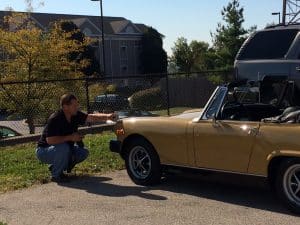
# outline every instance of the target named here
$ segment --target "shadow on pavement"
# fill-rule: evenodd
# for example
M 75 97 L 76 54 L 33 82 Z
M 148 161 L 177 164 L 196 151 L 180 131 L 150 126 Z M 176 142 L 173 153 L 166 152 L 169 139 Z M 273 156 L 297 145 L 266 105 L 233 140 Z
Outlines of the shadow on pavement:
M 85 176 L 79 178 L 75 181 L 68 183 L 64 183 L 60 184 L 61 186 L 85 190 L 89 193 L 106 196 L 115 197 L 136 196 L 147 199 L 152 200 L 167 200 L 167 198 L 165 197 L 149 193 L 144 193 L 150 190 L 152 188 L 137 186 L 122 186 L 114 184 L 108 183 L 106 182 L 112 180 L 111 178 L 103 177 L 93 177 Z
M 273 191 L 269 187 L 265 179 L 261 178 L 238 175 L 211 172 L 206 175 L 175 175 L 167 176 L 165 180 L 156 188 L 177 193 L 181 193 L 217 201 L 238 205 L 248 208 L 252 208 L 274 212 L 285 214 L 292 215 L 280 202 Z
M 245 207 L 258 209 L 285 214 L 292 215 L 285 207 L 281 205 L 275 195 L 261 178 L 256 178 L 237 175 L 223 174 L 214 173 L 205 176 L 201 175 L 169 175 L 162 180 L 161 184 L 151 187 L 143 187 L 132 184 L 132 186 L 124 186 L 108 183 L 107 182 L 113 179 L 105 177 L 83 177 L 70 183 L 63 184 L 63 186 L 73 188 L 84 190 L 90 193 L 106 196 L 115 197 L 136 196 L 151 200 L 167 200 L 167 197 L 149 193 L 144 193 L 153 190 L 159 190 L 189 195 L 237 205 Z

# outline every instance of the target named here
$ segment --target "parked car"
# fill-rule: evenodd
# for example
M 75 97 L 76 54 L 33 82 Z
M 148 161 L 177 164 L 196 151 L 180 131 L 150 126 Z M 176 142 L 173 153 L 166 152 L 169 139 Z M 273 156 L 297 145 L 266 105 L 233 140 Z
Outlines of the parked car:
M 275 81 L 272 85 L 248 83 L 243 81 L 217 87 L 202 111 L 186 113 L 171 117 L 137 118 L 129 118 L 117 122 L 115 128 L 117 139 L 110 142 L 111 151 L 119 153 L 125 161 L 128 174 L 135 183 L 141 185 L 151 185 L 159 182 L 163 172 L 175 167 L 179 169 L 195 168 L 201 170 L 220 171 L 267 178 L 272 188 L 276 190 L 280 199 L 285 203 L 288 208 L 295 212 L 300 213 L 300 144 L 299 140 L 300 132 L 300 110 L 292 103 L 293 87 L 292 82 L 286 81 Z M 270 87 L 274 87 L 278 91 L 273 91 Z M 266 97 L 262 93 L 269 93 Z
M 93 111 L 114 111 L 123 109 L 127 109 L 129 106 L 129 104 L 127 98 L 121 96 L 116 94 L 108 94 L 106 95 L 102 95 L 96 96 L 94 101 L 91 105 L 92 112 Z
M 284 26 L 283 25 L 271 26 L 259 31 L 253 33 L 244 43 L 237 54 L 234 66 L 237 79 L 262 80 L 267 76 L 276 76 L 283 77 L 295 80 L 300 80 L 300 24 Z
M 22 135 L 20 133 L 16 131 L 11 128 L 4 126 L 0 126 L 0 139 L 13 137 L 20 136 Z

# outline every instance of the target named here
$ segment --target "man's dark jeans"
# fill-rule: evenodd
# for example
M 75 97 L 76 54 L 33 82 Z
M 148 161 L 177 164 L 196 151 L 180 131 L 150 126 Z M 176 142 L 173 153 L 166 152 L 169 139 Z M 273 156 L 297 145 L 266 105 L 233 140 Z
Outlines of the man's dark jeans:
M 83 161 L 88 157 L 89 153 L 87 149 L 77 146 L 76 145 L 71 149 L 70 145 L 66 143 L 61 144 L 53 145 L 52 145 L 48 147 L 39 147 L 36 149 L 36 153 L 37 157 L 41 162 L 52 165 L 52 171 L 51 169 L 52 177 L 56 178 L 60 176 L 63 172 L 63 171 L 67 170 L 70 165 L 74 165 Z

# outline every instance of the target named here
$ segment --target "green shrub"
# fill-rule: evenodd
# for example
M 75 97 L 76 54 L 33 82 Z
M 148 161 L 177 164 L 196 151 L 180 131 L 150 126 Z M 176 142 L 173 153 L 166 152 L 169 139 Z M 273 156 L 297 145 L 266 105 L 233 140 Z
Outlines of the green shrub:
M 145 90 L 139 91 L 133 94 L 129 99 L 130 107 L 134 109 L 147 110 L 158 110 L 163 108 L 164 104 L 164 97 L 162 93 L 160 88 L 151 88 Z

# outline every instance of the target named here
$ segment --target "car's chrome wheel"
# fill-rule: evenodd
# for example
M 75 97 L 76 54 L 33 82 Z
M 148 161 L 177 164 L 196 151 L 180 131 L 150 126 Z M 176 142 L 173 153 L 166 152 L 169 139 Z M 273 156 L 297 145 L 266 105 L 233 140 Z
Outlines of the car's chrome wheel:
M 150 156 L 144 147 L 140 146 L 136 146 L 130 151 L 129 158 L 129 165 L 130 169 L 135 177 L 139 179 L 144 179 L 148 177 L 151 171 L 151 160 Z
M 139 185 L 151 185 L 159 183 L 161 178 L 161 166 L 159 157 L 156 151 L 152 145 L 146 140 L 142 138 L 135 138 L 130 141 L 124 148 L 125 154 L 125 161 L 127 172 L 133 182 Z
M 290 159 L 285 159 L 279 166 L 277 174 L 277 178 L 275 184 L 278 196 L 282 201 L 289 209 L 295 213 L 300 214 L 300 159 L 296 158 L 288 158 Z
M 289 200 L 300 206 L 300 164 L 296 164 L 291 166 L 285 171 L 283 179 L 283 187 L 286 195 Z

